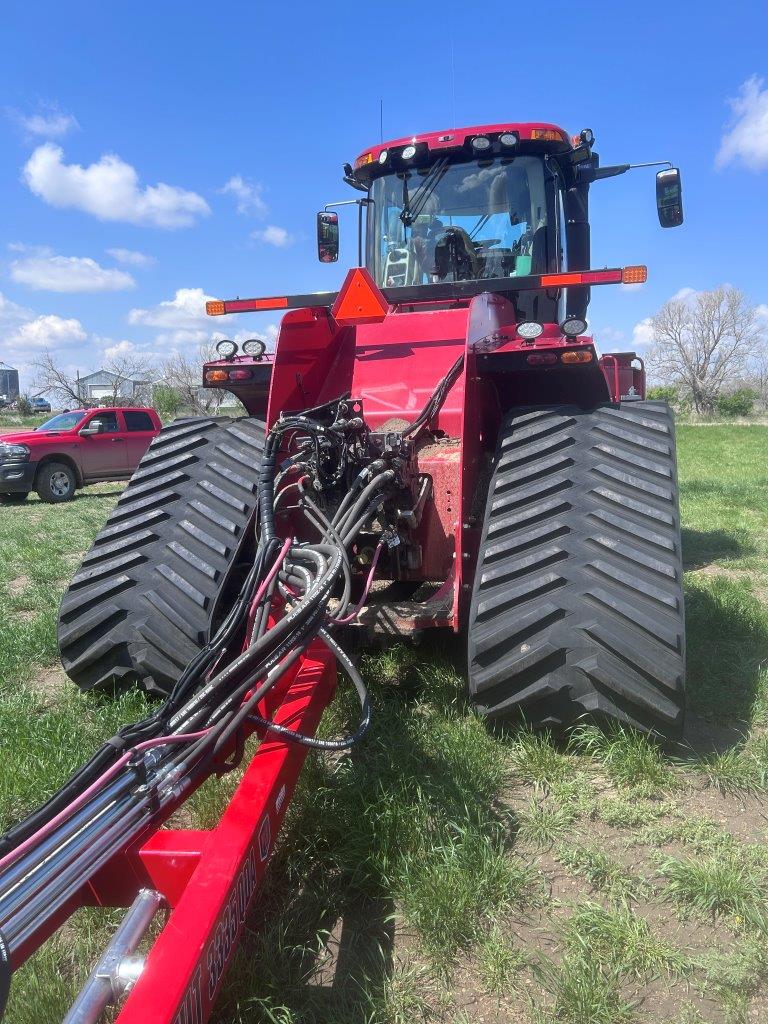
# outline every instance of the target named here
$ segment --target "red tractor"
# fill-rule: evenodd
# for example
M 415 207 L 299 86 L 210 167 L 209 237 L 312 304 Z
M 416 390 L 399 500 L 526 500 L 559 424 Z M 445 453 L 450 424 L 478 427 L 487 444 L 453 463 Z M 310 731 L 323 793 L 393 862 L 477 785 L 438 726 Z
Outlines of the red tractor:
M 243 401 L 248 417 L 179 420 L 157 436 L 75 577 L 61 606 L 59 642 L 67 674 L 83 689 L 134 681 L 163 699 L 151 716 L 122 730 L 49 802 L 6 835 L 0 845 L 0 928 L 14 968 L 68 911 L 85 902 L 124 903 L 142 884 L 159 898 L 139 895 L 129 918 L 138 937 L 163 898 L 174 910 L 118 1020 L 204 1021 L 271 849 L 307 746 L 342 749 L 359 740 L 372 716 L 362 680 L 341 645 L 350 630 L 403 637 L 440 627 L 466 635 L 470 700 L 484 717 L 563 726 L 589 715 L 669 737 L 680 736 L 684 710 L 684 622 L 674 426 L 666 404 L 646 401 L 643 362 L 630 352 L 599 355 L 585 319 L 592 286 L 645 281 L 645 268 L 590 269 L 588 201 L 592 183 L 628 171 L 631 165 L 601 167 L 588 129 L 574 139 L 550 124 L 501 124 L 425 134 L 371 147 L 344 169 L 344 180 L 358 192 L 359 259 L 338 292 L 210 302 L 209 314 L 285 310 L 273 357 L 260 341 L 218 343 L 221 358 L 203 367 L 203 386 L 230 390 Z M 204 844 L 199 834 L 158 828 L 207 776 L 241 757 L 245 736 L 255 732 L 263 740 L 221 824 Z M 361 724 L 349 738 L 325 742 L 312 735 L 335 681 L 334 661 L 343 666 L 361 696 Z M 657 175 L 657 207 L 663 228 L 682 223 L 680 172 L 666 165 Z M 339 259 L 339 220 L 330 203 L 318 216 L 318 254 L 324 264 Z M 80 999 L 103 1008 L 121 990 L 118 971 L 106 995 L 101 971 Z
M 518 714 L 552 726 L 592 712 L 666 735 L 679 735 L 683 713 L 683 613 L 673 425 L 666 405 L 646 402 L 643 364 L 631 352 L 599 356 L 585 318 L 592 285 L 645 281 L 645 268 L 590 270 L 588 200 L 591 183 L 629 168 L 599 166 L 590 130 L 574 140 L 554 125 L 513 123 L 433 133 L 374 146 L 345 168 L 345 180 L 363 196 L 355 202 L 367 222 L 364 257 L 337 293 L 210 302 L 210 314 L 286 309 L 273 359 L 264 357 L 262 343 L 219 343 L 223 359 L 204 368 L 204 386 L 228 388 L 242 400 L 250 419 L 191 421 L 168 427 L 134 478 L 62 605 L 60 640 L 65 669 L 83 688 L 137 675 L 150 691 L 166 693 L 216 629 L 242 552 L 239 543 L 253 512 L 264 433 L 289 412 L 343 424 L 346 432 L 333 487 L 318 466 L 310 486 L 327 517 L 371 462 L 395 468 L 385 507 L 366 527 L 351 553 L 351 585 L 356 602 L 377 549 L 376 578 L 390 583 L 369 594 L 357 622 L 375 631 L 412 635 L 433 626 L 467 631 L 470 694 L 481 713 L 497 719 Z M 661 224 L 681 222 L 679 172 L 661 170 L 657 188 Z M 319 258 L 326 263 L 338 259 L 338 217 L 327 208 L 318 215 Z M 99 594 L 99 614 L 93 616 L 91 594 Z

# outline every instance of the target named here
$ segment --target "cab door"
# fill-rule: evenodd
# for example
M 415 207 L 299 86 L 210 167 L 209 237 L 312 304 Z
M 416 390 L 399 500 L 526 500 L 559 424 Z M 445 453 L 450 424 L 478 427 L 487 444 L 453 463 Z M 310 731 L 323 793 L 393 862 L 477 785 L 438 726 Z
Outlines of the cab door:
M 83 475 L 86 480 L 125 478 L 128 474 L 127 442 L 124 426 L 116 411 L 94 411 L 94 414 L 80 427 L 80 452 Z M 99 426 L 98 432 L 84 434 L 83 429 L 89 430 Z

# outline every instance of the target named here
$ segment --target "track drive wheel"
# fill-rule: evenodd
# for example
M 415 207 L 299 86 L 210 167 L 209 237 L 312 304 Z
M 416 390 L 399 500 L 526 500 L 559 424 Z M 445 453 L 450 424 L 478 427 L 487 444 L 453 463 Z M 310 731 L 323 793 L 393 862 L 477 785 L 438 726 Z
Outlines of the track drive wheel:
M 472 597 L 468 635 L 470 696 L 480 712 L 491 719 L 523 718 L 543 725 L 562 726 L 589 714 L 675 739 L 681 735 L 684 715 L 684 620 L 681 549 L 673 416 L 666 403 L 630 402 L 586 411 L 573 407 L 540 409 L 509 416 L 501 428 L 481 540 Z

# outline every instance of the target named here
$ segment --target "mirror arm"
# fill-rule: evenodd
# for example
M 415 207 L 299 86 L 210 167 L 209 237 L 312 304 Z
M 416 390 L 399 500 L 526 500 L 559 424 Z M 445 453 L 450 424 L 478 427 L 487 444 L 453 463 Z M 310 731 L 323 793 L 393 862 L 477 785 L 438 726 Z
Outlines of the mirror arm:
M 594 181 L 619 175 L 625 173 L 629 170 L 651 167 L 673 168 L 671 161 L 648 162 L 600 167 L 585 167 L 577 165 L 575 169 L 577 178 L 580 183 L 585 182 L 590 183 Z
M 350 176 L 345 176 L 343 179 L 344 182 L 359 191 L 367 192 L 369 187 L 361 183 L 354 178 Z

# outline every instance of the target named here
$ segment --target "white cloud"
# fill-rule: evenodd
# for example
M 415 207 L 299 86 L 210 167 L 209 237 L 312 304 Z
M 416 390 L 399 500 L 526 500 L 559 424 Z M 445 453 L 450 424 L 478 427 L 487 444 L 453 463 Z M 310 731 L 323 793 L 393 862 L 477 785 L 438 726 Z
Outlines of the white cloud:
M 34 312 L 13 302 L 0 293 L 0 331 L 11 329 L 34 318 Z
M 4 339 L 4 344 L 11 349 L 24 353 L 39 352 L 45 349 L 58 350 L 72 347 L 84 341 L 87 335 L 79 320 L 72 318 L 66 319 L 56 315 L 49 314 L 39 316 L 23 324 Z
M 252 237 L 265 243 L 280 248 L 284 248 L 289 246 L 293 243 L 294 239 L 285 228 L 273 225 L 270 225 L 261 230 L 252 231 Z
M 678 301 L 685 302 L 697 294 L 697 290 L 689 286 L 685 286 L 672 295 L 670 301 Z
M 616 344 L 624 340 L 625 336 L 623 331 L 607 326 L 593 333 L 598 342 L 608 344 Z
M 764 320 L 768 322 L 768 304 L 759 304 L 756 308 L 756 314 L 759 319 Z
M 652 343 L 654 338 L 653 322 L 651 317 L 647 317 L 636 324 L 633 329 L 632 345 L 636 348 L 642 348 Z
M 733 115 L 729 124 L 722 137 L 720 147 L 716 159 L 716 166 L 723 167 L 731 163 L 741 163 L 751 170 L 758 171 L 768 168 L 768 88 L 763 88 L 764 80 L 754 75 L 742 84 L 739 96 L 729 100 Z
M 114 154 L 104 154 L 98 162 L 85 167 L 78 164 L 65 164 L 63 149 L 51 143 L 44 143 L 33 152 L 23 170 L 23 178 L 31 191 L 53 207 L 79 209 L 106 221 L 118 221 L 167 228 L 185 227 L 194 224 L 197 217 L 209 214 L 210 210 L 205 200 L 197 193 L 162 183 L 152 186 L 140 187 L 138 175 L 133 167 Z
M 55 104 L 42 107 L 37 113 L 26 115 L 16 109 L 8 111 L 9 117 L 28 135 L 49 138 L 61 138 L 70 131 L 80 127 L 74 115 L 62 112 Z
M 57 255 L 38 255 L 15 260 L 11 263 L 10 276 L 15 282 L 23 284 L 33 289 L 67 293 L 117 291 L 135 287 L 135 281 L 131 275 L 121 270 L 104 268 L 91 258 L 83 257 L 69 257 Z
M 139 268 L 146 268 L 154 265 L 158 262 L 155 257 L 136 251 L 123 248 L 111 248 L 106 250 L 107 254 L 113 257 L 117 262 Z
M 108 360 L 112 360 L 132 355 L 137 351 L 137 347 L 131 340 L 122 340 L 110 345 L 104 346 L 104 355 Z
M 254 214 L 265 217 L 269 209 L 262 197 L 263 185 L 257 182 L 249 181 L 239 175 L 235 175 L 219 190 L 223 194 L 230 194 L 235 197 L 237 212 L 243 215 Z
M 183 288 L 177 290 L 173 299 L 163 301 L 151 309 L 132 309 L 128 316 L 128 322 L 133 325 L 156 327 L 171 330 L 198 330 L 212 323 L 205 311 L 205 303 L 215 297 L 206 294 L 202 288 Z
M 171 348 L 176 349 L 180 347 L 197 346 L 210 340 L 211 336 L 211 332 L 203 329 L 194 330 L 192 329 L 178 329 L 178 330 L 162 332 L 155 336 L 155 344 L 163 348 Z

